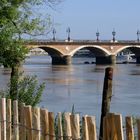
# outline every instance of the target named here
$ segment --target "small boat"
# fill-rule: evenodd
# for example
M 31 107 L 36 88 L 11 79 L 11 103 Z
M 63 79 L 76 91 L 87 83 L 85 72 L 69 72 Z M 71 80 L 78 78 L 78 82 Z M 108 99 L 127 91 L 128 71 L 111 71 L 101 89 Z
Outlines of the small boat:
M 134 58 L 135 54 L 124 54 L 122 55 L 118 55 L 117 58 L 117 62 L 120 63 L 128 63 L 135 62 L 135 58 L 134 60 L 133 56 Z

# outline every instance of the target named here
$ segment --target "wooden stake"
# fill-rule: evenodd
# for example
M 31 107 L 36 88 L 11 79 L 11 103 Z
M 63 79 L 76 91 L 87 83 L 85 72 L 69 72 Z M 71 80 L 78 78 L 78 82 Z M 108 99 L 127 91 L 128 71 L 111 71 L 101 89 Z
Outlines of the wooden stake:
M 109 67 L 108 68 L 107 67 L 105 71 L 104 84 L 103 90 L 102 103 L 101 115 L 100 122 L 100 131 L 99 140 L 102 140 L 103 136 L 103 119 L 107 114 L 108 112 L 109 114 L 110 109 L 110 105 L 112 94 L 112 84 L 113 72 L 113 68 Z
M 33 131 L 33 140 L 40 140 L 41 139 L 40 134 L 40 130 L 41 132 L 40 127 L 40 108 L 36 108 L 38 107 L 34 108 L 33 109 L 32 113 L 33 111 L 33 121 L 32 125 L 34 130 Z
M 71 125 L 72 139 L 80 139 L 80 126 L 79 121 L 80 123 L 80 118 L 79 114 L 73 114 L 75 115 L 70 115 Z
M 126 121 L 126 136 L 127 140 L 134 140 L 134 136 L 133 123 L 132 117 L 127 116 L 125 119 Z
M 48 136 L 49 132 L 49 128 L 48 115 L 48 110 L 42 109 L 41 110 L 41 127 L 43 135 L 42 138 L 44 140 L 48 140 L 49 138 L 49 134 Z
M 97 140 L 96 127 L 95 117 L 89 117 L 88 115 L 87 120 L 87 124 L 88 130 L 89 140 Z
M 64 116 L 64 124 L 65 132 L 66 140 L 71 140 L 72 134 L 71 130 L 70 117 L 70 113 L 65 113 Z
M 48 117 L 49 115 L 49 140 L 55 140 L 55 134 L 54 121 L 54 113 L 53 112 L 49 112 Z
M 7 99 L 3 98 L 0 100 L 1 104 L 0 102 L 0 106 L 1 110 L 0 108 L 1 112 L 0 111 L 1 114 L 1 120 L 0 118 L 1 122 L 1 140 L 6 140 L 6 100 Z
M 7 123 L 8 121 L 7 126 L 7 140 L 11 140 L 12 133 L 11 124 L 12 122 L 11 115 L 12 117 L 11 112 L 11 99 L 8 99 L 7 102 Z
M 27 130 L 26 128 L 27 131 L 27 139 L 25 140 L 33 140 L 32 131 L 32 107 L 30 106 L 25 106 L 24 108 L 24 112 L 26 115 L 25 119 L 26 125 Z
M 104 129 L 103 134 L 103 140 L 124 140 L 123 133 L 122 117 L 120 114 L 116 115 L 112 113 L 108 113 L 103 119 L 103 129 L 104 127 L 103 131 Z
M 63 140 L 63 136 L 62 138 L 63 135 L 62 124 L 62 113 L 59 112 L 58 115 L 58 134 L 59 140 Z
M 124 140 L 123 127 L 122 119 L 122 115 L 120 114 L 116 114 L 112 117 L 114 117 L 114 123 L 115 131 L 117 139 L 118 140 Z
M 25 125 L 25 121 L 24 117 L 26 117 L 26 114 L 25 116 L 24 111 L 25 103 L 21 103 L 20 106 L 20 113 L 19 111 L 20 117 L 20 123 L 21 125 L 19 129 L 19 136 L 20 140 L 25 140 L 26 138 L 26 128 L 24 127 Z
M 82 140 L 89 140 L 88 128 L 87 121 L 87 115 L 85 115 L 82 119 Z
M 14 101 L 13 102 L 13 106 L 14 116 L 12 117 L 14 117 L 13 121 L 14 125 L 14 140 L 19 140 L 19 129 L 18 122 L 19 124 L 18 115 L 18 101 L 16 100 Z
M 137 119 L 137 128 L 138 136 L 138 140 L 140 140 L 140 119 Z

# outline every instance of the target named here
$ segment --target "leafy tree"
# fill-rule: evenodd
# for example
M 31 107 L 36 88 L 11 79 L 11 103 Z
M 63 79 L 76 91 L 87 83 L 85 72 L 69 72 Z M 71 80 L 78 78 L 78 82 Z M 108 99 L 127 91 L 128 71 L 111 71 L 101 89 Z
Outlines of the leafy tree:
M 11 68 L 17 66 L 21 61 L 25 59 L 25 55 L 28 51 L 24 44 L 24 39 L 25 35 L 37 36 L 40 35 L 44 34 L 45 32 L 49 30 L 51 24 L 50 17 L 47 13 L 46 16 L 48 17 L 41 17 L 41 14 L 35 12 L 35 15 L 34 13 L 34 9 L 33 7 L 37 8 L 44 4 L 49 5 L 47 6 L 52 7 L 60 2 L 60 0 L 1 0 L 0 3 L 0 52 L 0 61 L 4 66 L 11 67 Z
M 21 73 L 20 78 L 14 77 L 12 81 L 14 83 L 9 83 L 8 88 L 4 91 L 0 91 L 1 98 L 2 97 L 4 97 L 9 98 L 13 100 L 17 100 L 22 103 L 25 103 L 27 105 L 35 106 L 41 101 L 41 97 L 44 89 L 45 87 L 45 83 L 39 84 L 38 85 L 37 77 L 35 76 L 25 76 L 23 77 Z M 13 91 L 11 96 L 10 92 L 11 88 Z M 18 82 L 17 80 L 18 78 Z
M 8 93 L 7 96 L 7 97 L 12 99 L 13 100 L 19 99 L 18 100 L 19 102 L 23 102 L 27 105 L 31 105 L 34 106 L 40 102 L 41 96 L 43 91 L 45 87 L 45 83 L 41 84 L 38 84 L 38 82 L 36 76 L 25 76 L 25 78 L 24 76 L 22 80 L 21 78 L 18 82 L 18 86 L 16 87 L 17 89 L 17 94 L 14 94 L 14 97 L 12 94 L 12 97 L 9 93 L 11 92 L 6 92 Z M 15 88 L 13 83 L 12 88 Z M 17 80 L 17 78 L 13 79 L 16 80 Z
M 44 34 L 45 32 L 49 30 L 51 23 L 50 17 L 47 13 L 46 16 L 48 17 L 41 17 L 41 14 L 38 13 L 34 11 L 34 8 L 40 7 L 40 6 L 45 4 L 49 7 L 53 7 L 58 4 L 59 4 L 61 0 L 0 0 L 0 63 L 4 65 L 6 67 L 10 67 L 11 69 L 11 80 L 10 78 L 11 84 L 9 85 L 15 84 L 16 86 L 14 87 L 17 87 L 18 79 L 16 80 L 17 82 L 14 81 L 15 77 L 18 78 L 19 71 L 18 69 L 20 65 L 21 62 L 26 58 L 26 54 L 28 50 L 25 46 L 25 35 L 36 36 Z M 14 94 L 14 92 L 18 92 L 16 88 L 11 88 L 10 91 L 10 95 Z

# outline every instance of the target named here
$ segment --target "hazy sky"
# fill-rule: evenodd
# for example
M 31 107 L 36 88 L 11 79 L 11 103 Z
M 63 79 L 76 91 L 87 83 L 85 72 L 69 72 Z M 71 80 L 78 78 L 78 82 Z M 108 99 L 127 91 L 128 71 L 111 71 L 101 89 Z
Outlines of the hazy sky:
M 112 32 L 113 28 L 115 28 L 116 34 L 116 38 L 120 40 L 125 40 L 136 39 L 136 33 L 137 29 L 140 29 L 140 0 L 64 0 L 64 2 L 60 4 L 60 5 L 57 10 L 52 12 L 52 16 L 55 23 L 59 23 L 55 27 L 57 32 L 56 34 L 57 38 L 61 39 L 65 39 L 67 37 L 66 30 L 67 27 L 70 27 L 71 31 L 71 38 L 74 39 L 96 39 L 96 33 L 97 29 L 99 30 L 100 34 L 100 39 L 112 39 Z

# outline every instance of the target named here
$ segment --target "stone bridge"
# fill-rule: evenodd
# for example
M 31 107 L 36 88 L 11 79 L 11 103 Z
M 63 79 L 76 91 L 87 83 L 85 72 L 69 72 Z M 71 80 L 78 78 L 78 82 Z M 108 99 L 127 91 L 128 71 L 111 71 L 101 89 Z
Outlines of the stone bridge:
M 117 41 L 113 42 L 109 41 L 100 41 L 82 40 L 63 41 L 52 41 L 46 40 L 42 41 L 40 40 L 38 41 L 31 41 L 27 43 L 27 47 L 30 49 L 36 48 L 40 48 L 46 51 L 51 56 L 52 60 L 52 64 L 70 64 L 71 62 L 71 57 L 79 50 L 85 48 L 93 52 L 96 58 L 96 64 L 112 64 L 116 63 L 116 55 L 120 52 L 126 49 L 128 49 L 133 53 L 135 54 L 136 59 L 136 63 L 140 63 L 140 42 L 134 41 Z

